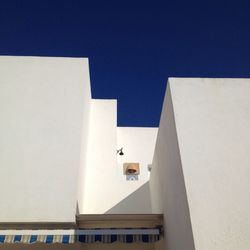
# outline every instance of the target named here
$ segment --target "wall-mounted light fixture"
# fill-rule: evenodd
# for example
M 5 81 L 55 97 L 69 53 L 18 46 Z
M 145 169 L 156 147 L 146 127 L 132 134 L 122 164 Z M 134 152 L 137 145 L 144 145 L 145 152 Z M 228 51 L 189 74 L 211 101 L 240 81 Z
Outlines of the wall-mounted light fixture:
M 120 156 L 124 155 L 123 150 L 123 148 L 121 148 L 117 150 L 117 154 L 121 155 Z

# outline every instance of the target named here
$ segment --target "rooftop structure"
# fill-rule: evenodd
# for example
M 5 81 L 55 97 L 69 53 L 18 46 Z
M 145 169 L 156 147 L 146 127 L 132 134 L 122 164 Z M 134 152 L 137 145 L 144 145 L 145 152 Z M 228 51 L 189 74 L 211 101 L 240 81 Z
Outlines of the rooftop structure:
M 182 249 L 195 250 L 248 249 L 250 244 L 250 201 L 248 193 L 250 186 L 250 136 L 248 132 L 250 125 L 250 79 L 240 79 L 169 78 L 159 128 L 131 127 L 117 127 L 117 111 L 116 100 L 102 100 L 92 99 L 89 75 L 88 60 L 83 58 L 9 57 L 1 56 L 0 61 L 0 142 L 0 249 L 23 249 L 23 243 L 27 249 L 51 249 L 123 249 L 178 250 Z

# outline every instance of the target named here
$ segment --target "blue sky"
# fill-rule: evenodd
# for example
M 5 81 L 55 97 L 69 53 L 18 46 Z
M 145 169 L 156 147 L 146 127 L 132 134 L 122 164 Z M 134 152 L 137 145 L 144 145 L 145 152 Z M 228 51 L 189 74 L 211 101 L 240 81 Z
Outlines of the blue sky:
M 250 77 L 250 1 L 215 0 L 197 1 L 187 0 L 177 1 L 115 1 L 53 0 L 47 1 L 31 0 L 0 0 L 0 55 L 23 55 L 89 57 L 90 63 L 90 68 L 92 87 L 92 94 L 94 98 L 118 98 L 118 126 L 158 126 L 163 98 L 168 77 L 172 76 L 215 77 Z

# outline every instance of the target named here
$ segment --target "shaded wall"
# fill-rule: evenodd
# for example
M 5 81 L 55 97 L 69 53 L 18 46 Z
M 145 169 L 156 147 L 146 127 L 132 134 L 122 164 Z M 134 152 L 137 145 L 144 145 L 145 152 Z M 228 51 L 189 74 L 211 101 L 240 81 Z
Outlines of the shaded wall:
M 235 249 L 248 250 L 250 245 L 250 201 L 249 197 L 250 183 L 250 135 L 249 131 L 250 125 L 250 79 L 208 79 L 179 78 L 170 79 L 170 83 L 179 145 L 181 156 L 182 166 L 186 187 L 196 249 L 206 250 L 210 249 L 217 250 L 224 249 L 231 250 Z
M 165 242 L 163 246 L 157 244 L 157 249 L 175 250 L 180 249 L 190 249 L 203 250 L 237 249 L 248 250 L 250 243 L 250 201 L 249 197 L 250 183 L 250 136 L 249 132 L 250 122 L 250 79 L 212 79 L 190 78 L 170 78 L 162 112 L 150 182 L 150 187 L 153 212 L 163 212 L 165 225 Z
M 87 169 L 84 178 L 84 188 L 83 209 L 79 212 L 85 214 L 120 213 L 147 213 L 151 212 L 149 190 L 146 184 L 145 188 L 140 189 L 149 179 L 148 163 L 151 165 L 157 132 L 157 128 L 137 128 L 117 127 L 117 113 L 116 100 L 92 100 L 91 108 L 89 136 L 87 155 Z M 140 163 L 140 173 L 138 181 L 127 181 L 123 171 L 123 162 L 136 162 Z M 120 156 L 116 150 L 123 147 L 124 156 Z
M 149 182 L 147 182 L 144 184 L 135 191 L 127 196 L 113 207 L 104 213 L 111 214 L 148 214 L 152 212 L 151 203 L 150 193 L 149 186 Z
M 177 136 L 176 131 L 175 120 L 170 90 L 168 85 L 163 106 L 158 134 L 152 167 L 150 181 L 150 187 L 152 207 L 152 213 L 164 213 L 164 237 L 162 242 L 156 244 L 156 249 L 181 250 L 179 249 L 194 250 L 194 245 L 187 198 L 186 193 L 185 184 L 183 176 L 182 167 Z

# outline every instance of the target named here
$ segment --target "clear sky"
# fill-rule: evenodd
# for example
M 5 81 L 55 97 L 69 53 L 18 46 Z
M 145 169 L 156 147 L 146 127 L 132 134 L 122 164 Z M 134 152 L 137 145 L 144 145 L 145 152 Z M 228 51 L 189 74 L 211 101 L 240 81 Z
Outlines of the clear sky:
M 89 57 L 92 88 L 93 98 L 113 98 L 118 99 L 118 126 L 158 126 L 163 98 L 168 76 L 218 77 L 250 77 L 250 0 L 204 0 L 194 1 L 190 0 L 156 1 L 121 1 L 49 0 L 0 0 L 0 55 L 23 55 Z

